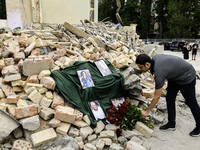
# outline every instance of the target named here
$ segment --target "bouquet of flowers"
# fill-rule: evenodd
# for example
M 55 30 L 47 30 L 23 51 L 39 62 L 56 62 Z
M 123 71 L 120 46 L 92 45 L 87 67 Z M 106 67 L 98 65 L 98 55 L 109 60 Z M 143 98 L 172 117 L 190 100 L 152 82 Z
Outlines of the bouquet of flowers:
M 107 119 L 111 124 L 116 124 L 114 125 L 119 126 L 120 124 L 120 128 L 117 129 L 116 132 L 118 136 L 122 133 L 122 129 L 125 130 L 130 130 L 134 129 L 135 125 L 137 121 L 140 121 L 147 125 L 149 128 L 153 128 L 153 125 L 148 122 L 144 119 L 142 119 L 142 114 L 141 112 L 136 105 L 131 105 L 130 101 L 128 104 L 125 100 L 122 104 L 117 108 L 113 106 L 109 109 L 107 109 L 108 116 Z

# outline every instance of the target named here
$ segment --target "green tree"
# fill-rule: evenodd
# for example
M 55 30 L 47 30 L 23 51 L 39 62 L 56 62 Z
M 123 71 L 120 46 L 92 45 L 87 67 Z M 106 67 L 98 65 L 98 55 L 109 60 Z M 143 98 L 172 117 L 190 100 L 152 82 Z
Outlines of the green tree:
M 7 18 L 6 15 L 6 11 L 5 0 L 1 0 L 0 3 L 0 19 L 6 19 Z
M 193 10 L 194 4 L 192 0 L 169 0 L 168 7 L 168 16 L 169 14 L 168 23 L 169 27 L 171 36 L 177 38 L 188 38 L 192 37 L 191 30 L 192 27 L 194 22 L 193 17 L 194 13 Z
M 115 15 L 116 13 L 117 8 L 116 1 L 117 0 L 99 0 L 98 8 L 99 12 L 98 15 L 99 21 L 101 21 L 107 18 L 110 18 L 108 19 L 114 23 L 117 23 L 117 20 Z
M 140 14 L 141 25 L 142 29 L 140 37 L 141 35 L 141 38 L 148 38 L 148 36 L 150 32 L 151 15 L 151 12 L 152 0 L 141 0 L 141 7 L 140 5 L 141 9 Z
M 169 31 L 168 33 L 169 29 L 167 24 L 168 10 L 168 0 L 158 0 L 160 1 L 156 1 L 155 4 L 155 10 L 157 15 L 156 20 L 158 22 L 159 26 L 159 36 L 160 38 L 164 38 L 168 36 L 169 36 Z

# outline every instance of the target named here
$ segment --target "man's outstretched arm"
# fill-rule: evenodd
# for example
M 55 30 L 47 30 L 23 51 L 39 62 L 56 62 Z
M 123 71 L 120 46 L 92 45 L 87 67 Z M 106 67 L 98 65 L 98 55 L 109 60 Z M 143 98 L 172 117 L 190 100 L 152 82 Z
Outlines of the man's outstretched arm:
M 159 88 L 161 89 L 156 89 L 154 95 L 154 96 L 150 104 L 146 110 L 142 112 L 142 118 L 144 118 L 145 119 L 148 115 L 149 113 L 155 105 L 156 105 L 160 98 L 162 93 L 162 89 L 164 88 Z

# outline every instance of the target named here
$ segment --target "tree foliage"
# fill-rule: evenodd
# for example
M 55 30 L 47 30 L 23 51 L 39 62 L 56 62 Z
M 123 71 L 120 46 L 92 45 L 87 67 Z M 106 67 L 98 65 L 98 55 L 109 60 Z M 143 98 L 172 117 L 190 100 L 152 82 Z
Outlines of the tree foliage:
M 148 38 L 151 33 L 150 29 L 156 21 L 159 27 L 158 30 L 160 38 L 198 38 L 198 33 L 200 30 L 200 4 L 199 0 L 127 0 L 126 4 L 125 1 L 121 0 L 121 8 L 119 12 L 124 25 L 137 24 L 137 33 L 143 38 Z M 115 15 L 117 7 L 116 0 L 99 0 L 99 20 L 109 17 L 112 22 L 118 23 Z
M 6 11 L 5 0 L 1 0 L 0 3 L 0 19 L 6 19 Z

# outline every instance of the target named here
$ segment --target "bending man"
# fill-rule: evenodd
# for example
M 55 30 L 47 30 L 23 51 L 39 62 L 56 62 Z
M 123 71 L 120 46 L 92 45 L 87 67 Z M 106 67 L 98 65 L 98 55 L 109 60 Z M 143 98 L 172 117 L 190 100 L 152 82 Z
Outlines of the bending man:
M 167 55 L 161 54 L 156 55 L 151 59 L 148 55 L 144 54 L 142 54 L 137 57 L 136 62 L 136 63 L 140 69 L 141 70 L 146 72 L 146 71 L 150 70 L 151 74 L 155 75 L 154 76 L 155 82 L 155 90 L 154 97 L 151 102 L 151 103 L 148 107 L 143 113 L 142 111 L 143 118 L 146 118 L 149 113 L 151 110 L 156 104 L 160 98 L 165 80 L 169 81 L 168 82 L 167 92 L 166 99 L 168 114 L 168 123 L 164 125 L 159 128 L 161 130 L 175 130 L 176 121 L 175 102 L 176 97 L 179 89 L 185 99 L 186 104 L 188 105 L 191 110 L 191 111 L 196 122 L 196 126 L 193 131 L 192 131 L 188 134 L 191 136 L 199 136 L 200 134 L 200 108 L 197 102 L 196 97 L 195 91 L 196 77 L 196 72 L 192 65 L 187 62 L 181 58 L 174 56 Z

